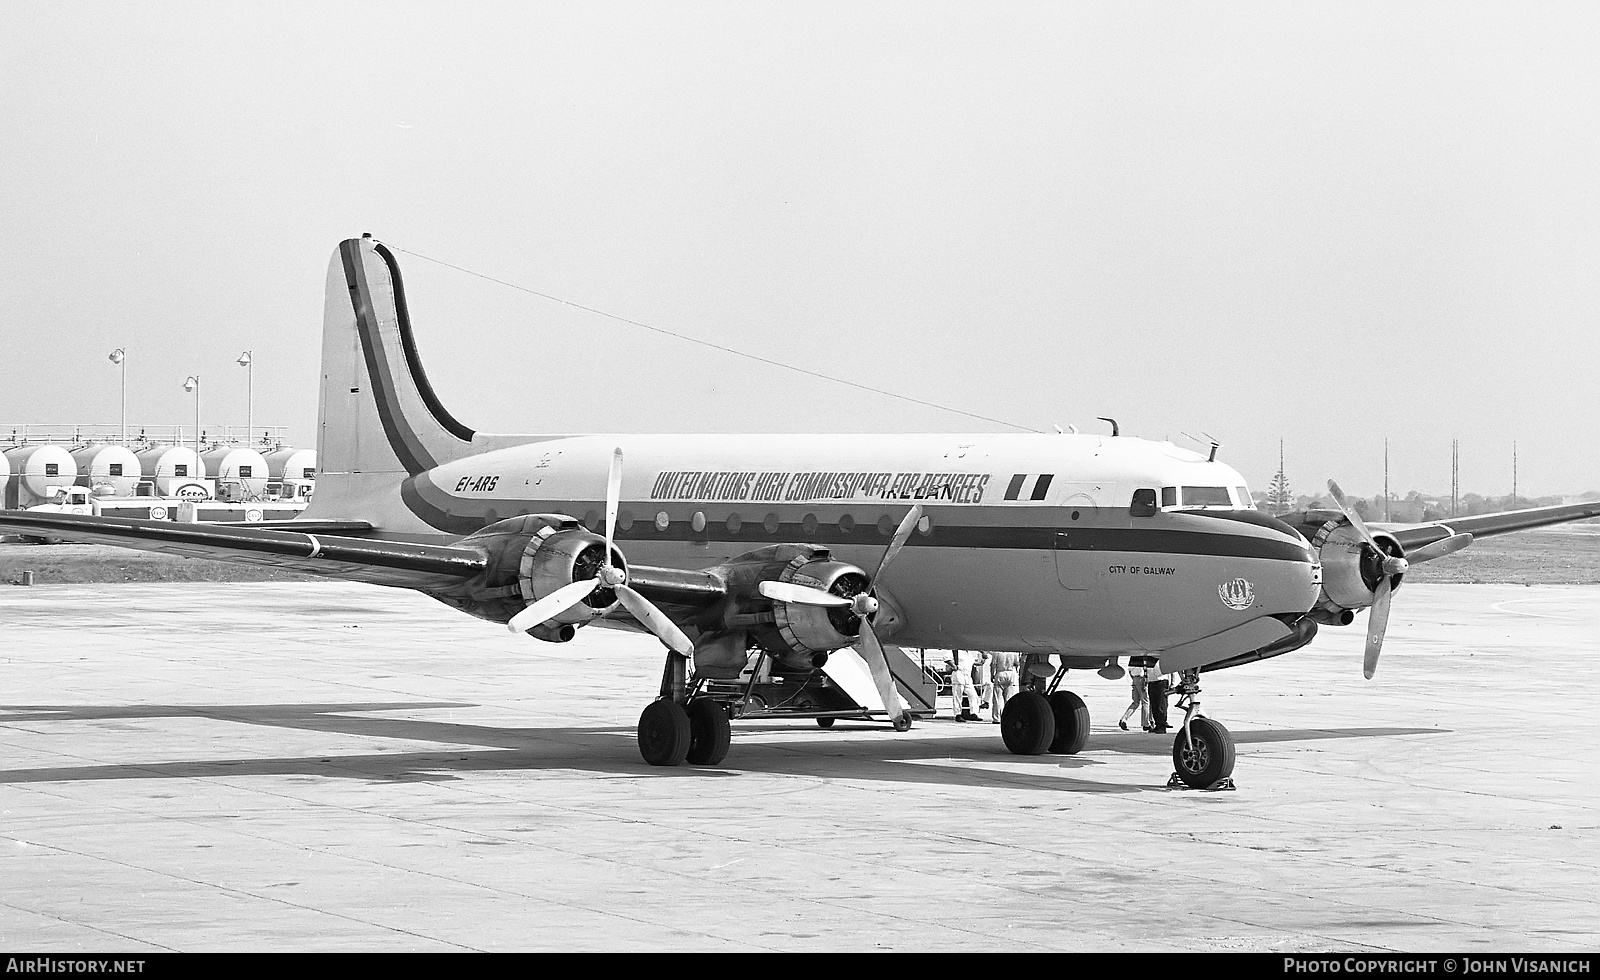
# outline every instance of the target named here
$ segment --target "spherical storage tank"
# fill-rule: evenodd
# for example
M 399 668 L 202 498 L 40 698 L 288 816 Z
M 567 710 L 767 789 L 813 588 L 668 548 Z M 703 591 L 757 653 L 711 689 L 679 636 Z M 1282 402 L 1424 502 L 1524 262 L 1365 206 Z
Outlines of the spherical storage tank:
M 73 485 L 77 474 L 77 468 L 72 456 L 64 447 L 51 444 L 34 444 L 14 447 L 4 452 L 18 492 L 17 506 L 29 506 L 47 500 L 51 487 L 64 487 Z M 12 495 L 8 492 L 8 504 Z
M 265 493 L 269 477 L 269 466 L 267 460 L 259 453 L 249 448 L 223 446 L 207 451 L 201 457 L 205 471 L 215 477 L 218 483 L 218 494 L 225 494 L 231 484 L 235 490 L 241 483 L 251 495 L 259 496 Z
M 181 484 L 205 478 L 204 460 L 198 459 L 193 449 L 184 446 L 156 445 L 135 454 L 142 468 L 143 478 L 154 482 L 157 496 L 174 495 Z
M 269 478 L 276 481 L 306 481 L 316 479 L 316 450 L 284 447 L 266 454 L 265 458 L 268 468 Z
M 140 461 L 133 451 L 123 446 L 108 444 L 91 444 L 71 452 L 78 470 L 77 483 L 94 491 L 110 486 L 112 496 L 125 497 L 133 495 L 141 478 L 142 469 Z

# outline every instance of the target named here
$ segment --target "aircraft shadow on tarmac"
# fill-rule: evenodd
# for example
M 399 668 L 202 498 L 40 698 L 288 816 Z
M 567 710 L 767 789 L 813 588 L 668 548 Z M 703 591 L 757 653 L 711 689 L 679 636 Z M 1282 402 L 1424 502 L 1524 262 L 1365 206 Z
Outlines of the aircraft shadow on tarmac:
M 369 713 L 474 708 L 472 704 L 445 702 L 358 702 L 317 704 L 72 706 L 68 705 L 0 705 L 0 728 L 19 727 L 47 735 L 50 722 L 93 722 L 193 718 L 334 734 L 473 747 L 372 753 L 334 753 L 272 758 L 208 759 L 0 770 L 0 784 L 101 780 L 299 775 L 390 782 L 445 781 L 469 772 L 571 770 L 640 778 L 736 778 L 744 771 L 766 774 L 862 779 L 904 783 L 969 785 L 1082 793 L 1133 793 L 1165 788 L 1166 768 L 1160 768 L 1160 781 L 1146 787 L 1084 778 L 1105 762 L 1099 753 L 1167 757 L 1172 738 L 1137 732 L 1095 732 L 1085 755 L 1016 756 L 1006 751 L 993 726 L 954 735 L 937 721 L 926 724 L 938 738 L 897 735 L 882 725 L 842 723 L 826 733 L 810 723 L 736 724 L 730 761 L 716 767 L 650 768 L 638 758 L 632 727 L 583 727 L 513 728 L 407 718 L 372 717 Z M 1325 739 L 1390 737 L 1444 732 L 1433 728 L 1329 728 L 1235 732 L 1239 745 Z

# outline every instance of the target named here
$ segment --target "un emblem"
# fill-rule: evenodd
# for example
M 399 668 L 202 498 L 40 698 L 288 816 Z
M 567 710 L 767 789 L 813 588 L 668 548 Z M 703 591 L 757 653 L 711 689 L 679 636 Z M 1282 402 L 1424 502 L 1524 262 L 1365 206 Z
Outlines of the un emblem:
M 1219 585 L 1218 590 L 1219 597 L 1229 608 L 1242 611 L 1251 607 L 1254 603 L 1255 597 L 1252 583 L 1241 577 Z

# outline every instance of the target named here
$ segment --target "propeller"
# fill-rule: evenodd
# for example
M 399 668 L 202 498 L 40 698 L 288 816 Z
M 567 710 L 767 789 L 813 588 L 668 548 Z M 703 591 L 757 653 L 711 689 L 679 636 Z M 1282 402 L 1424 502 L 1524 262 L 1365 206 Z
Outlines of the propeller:
M 628 585 L 626 571 L 612 564 L 614 529 L 619 506 L 623 459 L 621 447 L 613 449 L 607 484 L 604 558 L 593 578 L 569 583 L 529 605 L 511 618 L 507 627 L 513 632 L 524 632 L 556 616 L 581 602 L 596 590 L 603 587 L 613 590 L 626 610 L 674 652 L 686 657 L 693 655 L 693 643 L 670 618 L 646 598 Z
M 1364 649 L 1363 672 L 1365 678 L 1371 679 L 1374 675 L 1385 635 L 1392 597 L 1392 577 L 1403 573 L 1412 565 L 1445 556 L 1468 546 L 1474 541 L 1471 534 L 1456 534 L 1419 548 L 1408 557 L 1389 555 L 1373 536 L 1361 518 L 1350 505 L 1336 482 L 1329 480 L 1328 485 L 1330 492 L 1341 511 L 1350 523 L 1380 558 L 1380 578 L 1369 613 L 1368 632 Z
M 861 621 L 861 629 L 854 647 L 868 666 L 879 694 L 892 722 L 902 728 L 910 718 L 901 707 L 898 693 L 881 644 L 869 619 L 880 607 L 879 600 L 867 591 L 847 599 L 819 589 L 785 582 L 763 581 L 757 587 L 761 595 L 777 601 L 837 608 L 848 607 Z M 921 503 L 912 507 L 898 527 L 870 579 L 872 588 L 879 584 L 887 567 L 904 546 L 922 518 L 923 509 Z

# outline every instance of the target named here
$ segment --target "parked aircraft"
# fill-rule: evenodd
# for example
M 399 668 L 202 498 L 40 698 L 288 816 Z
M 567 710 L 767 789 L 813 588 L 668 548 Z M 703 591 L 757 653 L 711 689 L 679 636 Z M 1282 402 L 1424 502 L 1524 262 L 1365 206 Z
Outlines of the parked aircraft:
M 1370 608 L 1365 674 L 1375 671 L 1392 597 L 1409 565 L 1446 555 L 1483 536 L 1600 514 L 1600 502 L 1402 526 L 1365 524 L 1333 487 L 1340 508 L 1274 518 L 1254 509 L 1245 480 L 1225 462 L 1168 444 L 1117 435 L 486 435 L 464 426 L 441 406 L 419 362 L 396 258 L 369 236 L 340 243 L 330 265 L 326 292 L 316 496 L 302 518 L 282 528 L 175 525 L 171 522 L 0 511 L 0 530 L 281 567 L 420 591 L 470 614 L 556 644 L 590 624 L 651 632 L 667 647 L 660 691 L 638 720 L 639 751 L 651 765 L 718 764 L 729 750 L 730 717 L 885 717 L 902 730 L 934 708 L 930 685 L 900 646 L 1018 651 L 1025 688 L 1006 705 L 1000 735 L 1012 753 L 1080 752 L 1090 735 L 1088 708 L 1063 683 L 1072 670 L 1122 676 L 1122 661 L 1176 674 L 1182 722 L 1171 751 L 1177 776 L 1192 787 L 1221 786 L 1235 765 L 1232 736 L 1200 710 L 1200 673 L 1290 653 L 1310 643 L 1321 625 L 1345 625 Z

